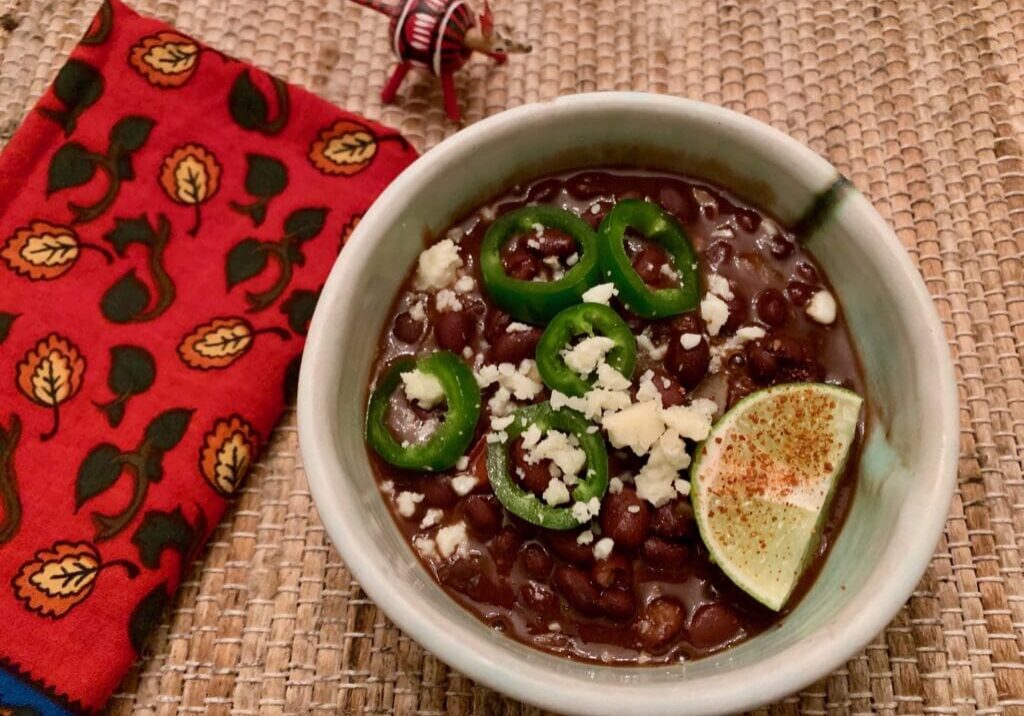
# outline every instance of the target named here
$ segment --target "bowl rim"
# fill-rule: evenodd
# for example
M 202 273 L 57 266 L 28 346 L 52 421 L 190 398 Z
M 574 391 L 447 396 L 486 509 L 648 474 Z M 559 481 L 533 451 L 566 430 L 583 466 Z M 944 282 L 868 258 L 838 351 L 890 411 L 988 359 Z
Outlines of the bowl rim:
M 838 173 L 829 162 L 790 136 L 746 115 L 695 100 L 637 92 L 599 92 L 567 96 L 503 111 L 457 132 L 417 159 L 386 188 L 362 218 L 324 286 L 310 328 L 300 370 L 297 411 L 300 449 L 312 496 L 329 536 L 365 592 L 399 628 L 455 669 L 478 682 L 533 705 L 580 716 L 621 712 L 622 708 L 651 715 L 727 713 L 752 708 L 781 699 L 833 671 L 880 633 L 907 601 L 928 566 L 943 531 L 956 482 L 959 441 L 958 396 L 948 344 L 935 307 L 923 281 L 892 229 L 859 192 L 849 192 L 843 200 L 867 226 L 862 236 L 883 248 L 903 282 L 906 310 L 920 319 L 911 338 L 935 358 L 932 376 L 942 432 L 935 438 L 939 449 L 929 464 L 934 478 L 915 487 L 914 495 L 921 508 L 916 525 L 917 539 L 905 547 L 900 570 L 884 584 L 870 604 L 842 623 L 826 623 L 797 643 L 741 670 L 661 684 L 600 683 L 544 670 L 491 643 L 467 647 L 467 642 L 452 635 L 457 626 L 375 568 L 375 560 L 343 505 L 330 501 L 328 481 L 338 479 L 341 468 L 332 457 L 334 438 L 324 412 L 331 409 L 336 396 L 324 397 L 320 375 L 337 367 L 324 358 L 337 356 L 326 337 L 334 320 L 327 307 L 344 306 L 355 282 L 346 277 L 361 270 L 375 249 L 376 237 L 393 218 L 387 207 L 397 199 L 424 188 L 422 178 L 435 163 L 546 113 L 600 111 L 640 107 L 683 114 L 755 136 L 809 174 Z M 597 671 L 622 667 L 587 665 Z M 736 688 L 739 674 L 743 674 L 743 687 Z

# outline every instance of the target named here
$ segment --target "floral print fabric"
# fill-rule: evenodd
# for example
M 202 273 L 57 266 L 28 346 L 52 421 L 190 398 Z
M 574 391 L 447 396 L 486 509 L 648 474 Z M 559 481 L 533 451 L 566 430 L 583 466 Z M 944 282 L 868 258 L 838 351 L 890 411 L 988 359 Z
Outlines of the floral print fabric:
M 142 648 L 188 566 L 237 490 L 282 411 L 317 295 L 338 252 L 373 199 L 416 155 L 396 132 L 350 114 L 112 1 L 104 4 L 85 37 L 0 157 L 0 624 L 0 684 L 20 683 L 59 710 L 98 711 Z M 10 700 L 12 686 L 0 691 L 0 711 L 30 707 Z

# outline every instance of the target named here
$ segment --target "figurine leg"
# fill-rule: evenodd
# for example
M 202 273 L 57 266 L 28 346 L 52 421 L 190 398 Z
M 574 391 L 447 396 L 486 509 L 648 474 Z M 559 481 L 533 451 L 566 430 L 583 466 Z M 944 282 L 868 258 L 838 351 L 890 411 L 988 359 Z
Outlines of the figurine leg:
M 382 91 L 381 96 L 383 103 L 392 103 L 399 88 L 411 67 L 409 63 L 401 62 L 395 69 L 388 82 Z
M 447 73 L 441 75 L 441 80 L 446 112 L 449 118 L 455 122 L 459 122 L 461 118 L 459 106 L 455 88 L 453 73 Z

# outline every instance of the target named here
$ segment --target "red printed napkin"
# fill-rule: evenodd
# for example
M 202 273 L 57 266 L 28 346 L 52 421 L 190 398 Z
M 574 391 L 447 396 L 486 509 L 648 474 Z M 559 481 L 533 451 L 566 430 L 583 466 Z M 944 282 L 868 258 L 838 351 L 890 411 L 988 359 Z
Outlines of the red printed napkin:
M 319 289 L 345 239 L 374 198 L 416 155 L 398 133 L 335 107 L 110 0 L 0 158 L 0 713 L 61 713 L 101 709 L 169 603 L 187 565 L 208 536 L 280 416 Z

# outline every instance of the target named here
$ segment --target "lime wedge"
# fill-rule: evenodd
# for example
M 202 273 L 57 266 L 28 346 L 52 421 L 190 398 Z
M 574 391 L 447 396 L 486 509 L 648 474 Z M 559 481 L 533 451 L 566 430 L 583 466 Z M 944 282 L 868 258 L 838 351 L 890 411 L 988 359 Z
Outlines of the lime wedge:
M 863 398 L 848 390 L 825 384 L 798 383 L 776 386 L 755 392 L 736 404 L 716 423 L 706 441 L 700 447 L 691 469 L 692 499 L 700 533 L 712 558 L 732 581 L 758 601 L 777 612 L 784 606 L 816 548 L 838 476 L 843 472 L 857 429 Z

